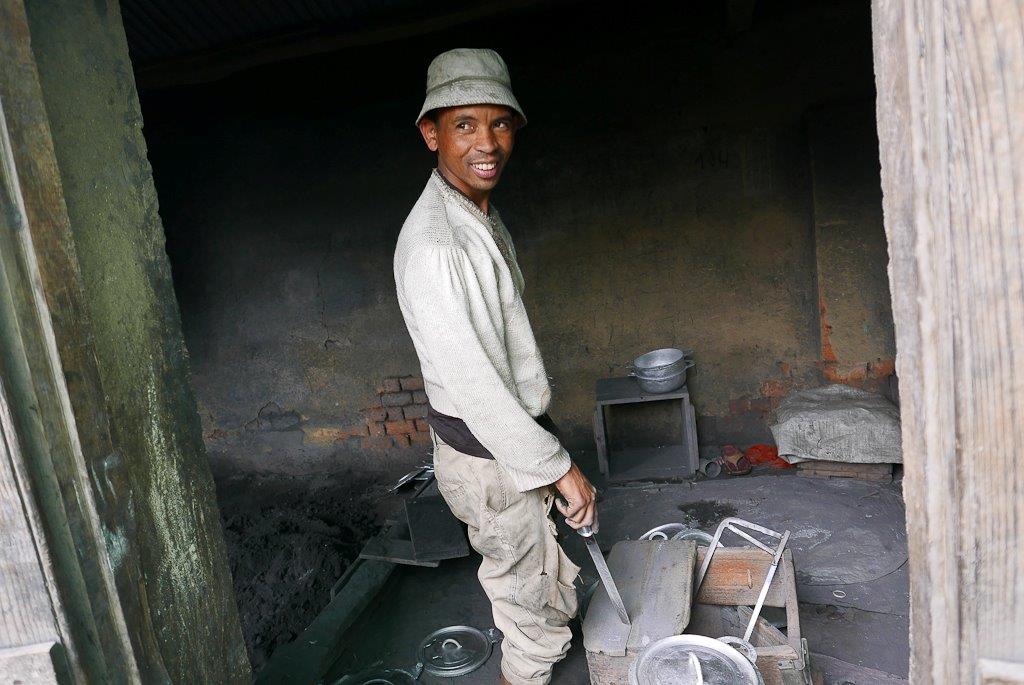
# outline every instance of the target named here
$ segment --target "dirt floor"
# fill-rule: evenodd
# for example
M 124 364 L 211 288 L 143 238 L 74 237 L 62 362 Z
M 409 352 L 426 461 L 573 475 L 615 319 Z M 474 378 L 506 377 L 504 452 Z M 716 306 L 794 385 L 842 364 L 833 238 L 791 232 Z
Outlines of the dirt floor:
M 331 588 L 357 556 L 364 542 L 378 527 L 377 507 L 381 486 L 351 478 L 332 482 L 324 480 L 311 484 L 307 478 L 219 476 L 217 480 L 218 498 L 244 638 L 255 670 L 262 666 L 277 647 L 294 639 L 329 602 Z
M 779 530 L 790 529 L 803 635 L 808 639 L 814 667 L 822 673 L 825 685 L 905 682 L 908 670 L 908 590 L 904 509 L 899 484 L 804 478 L 789 472 L 768 471 L 749 476 L 690 483 L 606 488 L 600 504 L 602 527 L 599 541 L 606 552 L 617 540 L 635 539 L 654 526 L 670 522 L 684 522 L 711 532 L 723 516 L 735 515 Z M 364 613 L 349 632 L 326 683 L 375 663 L 391 668 L 411 668 L 416 662 L 416 647 L 423 637 L 442 626 L 462 624 L 485 629 L 492 625 L 487 601 L 475 579 L 477 556 L 445 562 L 437 569 L 399 567 L 379 594 L 377 605 Z M 560 685 L 583 685 L 590 682 L 578 626 L 569 656 L 556 668 L 554 681 Z M 580 540 L 567 531 L 562 540 L 569 555 L 584 566 L 582 581 L 589 584 L 597 576 Z M 448 682 L 496 683 L 501 649 L 496 649 L 487 664 L 475 673 Z M 441 683 L 424 676 L 423 683 Z

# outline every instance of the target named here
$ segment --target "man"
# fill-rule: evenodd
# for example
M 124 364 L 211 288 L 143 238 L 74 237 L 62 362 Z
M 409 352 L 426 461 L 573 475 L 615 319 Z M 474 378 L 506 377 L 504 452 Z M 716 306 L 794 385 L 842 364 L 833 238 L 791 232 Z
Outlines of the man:
M 470 542 L 483 557 L 478 576 L 491 602 L 495 625 L 504 632 L 501 682 L 518 685 L 550 683 L 552 666 L 566 655 L 572 635 L 567 625 L 578 609 L 574 585 L 579 569 L 559 546 L 550 512 L 553 502 L 573 529 L 596 523 L 595 490 L 551 432 L 542 426 L 552 396 L 546 373 L 521 297 L 524 284 L 509 234 L 489 199 L 511 154 L 516 133 L 527 121 L 512 92 L 507 67 L 497 52 L 481 49 L 455 49 L 437 56 L 428 68 L 426 99 L 416 122 L 428 148 L 437 154 L 437 165 L 403 227 L 395 250 L 394 267 L 399 304 L 419 358 L 429 402 L 428 420 L 433 430 L 435 471 L 439 488 L 455 515 L 468 525 Z

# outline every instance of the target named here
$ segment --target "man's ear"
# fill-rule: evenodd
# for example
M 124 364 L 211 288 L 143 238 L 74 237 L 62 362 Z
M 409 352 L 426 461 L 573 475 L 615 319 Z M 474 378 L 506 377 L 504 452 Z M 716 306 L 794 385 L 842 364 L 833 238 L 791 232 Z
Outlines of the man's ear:
M 437 132 L 437 124 L 428 117 L 424 117 L 418 124 L 421 134 L 429 150 L 436 153 L 438 149 Z

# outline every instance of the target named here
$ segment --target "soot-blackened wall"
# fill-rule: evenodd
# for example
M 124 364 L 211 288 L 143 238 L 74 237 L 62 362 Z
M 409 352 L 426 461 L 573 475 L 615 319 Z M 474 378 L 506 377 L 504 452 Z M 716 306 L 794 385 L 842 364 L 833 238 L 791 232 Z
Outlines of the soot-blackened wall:
M 668 13 L 627 16 L 597 4 L 503 16 L 429 36 L 252 70 L 218 83 L 150 94 L 144 101 L 146 129 L 208 444 L 217 464 L 266 470 L 393 469 L 422 457 L 425 446 L 397 449 L 365 426 L 388 378 L 418 375 L 418 364 L 395 299 L 391 260 L 395 239 L 433 164 L 412 122 L 421 101 L 426 66 L 433 55 L 453 46 L 486 44 L 500 50 L 510 65 L 515 89 L 530 119 L 494 199 L 513 235 L 527 281 L 526 304 L 555 387 L 554 413 L 571 449 L 590 449 L 594 379 L 624 372 L 622 364 L 648 349 L 669 345 L 695 348 L 697 363 L 690 380 L 704 445 L 769 439 L 765 418 L 774 401 L 792 388 L 835 380 L 866 384 L 890 372 L 894 350 L 880 205 L 868 2 L 843 2 L 756 13 L 752 25 L 738 28 L 715 8 L 674 7 Z

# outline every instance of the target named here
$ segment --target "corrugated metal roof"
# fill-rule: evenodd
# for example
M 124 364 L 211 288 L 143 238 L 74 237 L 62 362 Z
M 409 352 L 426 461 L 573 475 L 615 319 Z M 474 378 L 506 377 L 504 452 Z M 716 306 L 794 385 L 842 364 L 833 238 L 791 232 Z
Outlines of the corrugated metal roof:
M 411 20 L 442 9 L 438 4 L 418 0 L 121 0 L 121 9 L 131 56 L 137 69 L 246 44 L 276 39 L 291 35 L 297 37 L 356 32 Z M 486 4 L 477 0 L 456 0 L 443 3 L 444 12 Z

